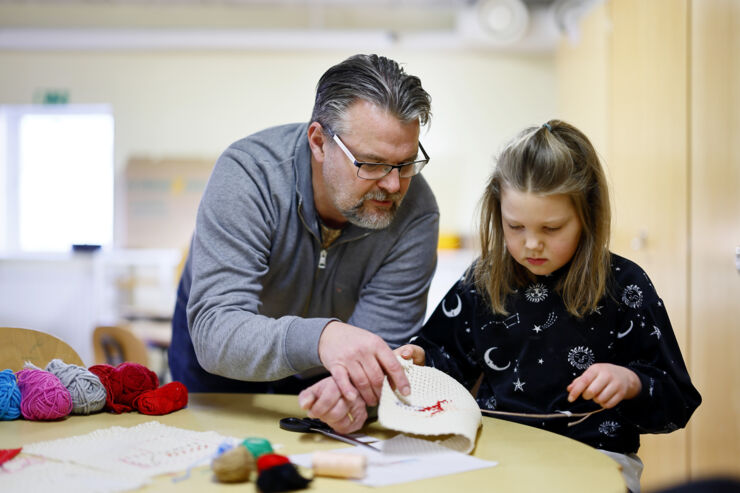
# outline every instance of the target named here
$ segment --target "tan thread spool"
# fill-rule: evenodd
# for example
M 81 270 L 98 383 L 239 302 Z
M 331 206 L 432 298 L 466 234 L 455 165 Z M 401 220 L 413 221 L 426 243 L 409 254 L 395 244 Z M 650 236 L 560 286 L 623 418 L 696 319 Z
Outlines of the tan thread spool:
M 237 445 L 212 460 L 211 467 L 218 481 L 227 483 L 242 482 L 248 481 L 255 464 L 254 458 L 250 452 L 242 445 Z
M 337 453 L 317 451 L 313 453 L 312 458 L 313 471 L 315 476 L 324 476 L 342 478 L 360 479 L 365 477 L 367 459 L 365 455 L 344 453 Z

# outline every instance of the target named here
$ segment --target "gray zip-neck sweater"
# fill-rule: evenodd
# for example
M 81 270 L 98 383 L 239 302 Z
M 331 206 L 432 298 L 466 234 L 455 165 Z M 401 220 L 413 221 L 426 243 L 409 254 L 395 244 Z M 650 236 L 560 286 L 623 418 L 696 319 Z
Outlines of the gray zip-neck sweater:
M 179 295 L 180 301 L 187 300 L 187 330 L 173 321 L 173 343 L 169 354 L 174 379 L 183 378 L 199 365 L 207 372 L 236 380 L 255 381 L 275 380 L 319 367 L 318 340 L 327 322 L 337 319 L 376 333 L 395 347 L 420 329 L 425 312 L 428 288 L 435 269 L 439 212 L 432 192 L 422 176 L 415 176 L 391 226 L 379 231 L 349 225 L 329 248 L 321 249 L 319 226 L 313 200 L 310 153 L 305 124 L 290 124 L 265 130 L 233 143 L 218 159 L 201 200 L 190 253 L 183 272 Z M 199 389 L 198 378 L 183 382 L 193 390 Z

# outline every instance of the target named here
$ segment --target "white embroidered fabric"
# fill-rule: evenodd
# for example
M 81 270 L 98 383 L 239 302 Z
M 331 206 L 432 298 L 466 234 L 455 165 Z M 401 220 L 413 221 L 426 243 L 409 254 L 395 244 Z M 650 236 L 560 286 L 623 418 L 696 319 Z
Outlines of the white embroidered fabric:
M 415 365 L 409 360 L 399 358 L 411 386 L 411 393 L 406 397 L 392 390 L 387 378 L 384 382 L 378 409 L 378 421 L 384 427 L 405 433 L 426 436 L 441 436 L 436 442 L 450 449 L 469 454 L 474 448 L 478 428 L 481 423 L 481 412 L 477 403 L 469 391 L 452 377 L 434 368 Z
M 72 437 L 30 444 L 23 447 L 23 452 L 63 462 L 72 463 L 112 473 L 124 474 L 130 477 L 149 478 L 162 474 L 183 471 L 198 461 L 214 455 L 220 444 L 227 442 L 234 445 L 240 442 L 237 438 L 226 437 L 211 431 L 199 432 L 163 425 L 156 421 L 152 421 L 128 428 L 115 426 Z

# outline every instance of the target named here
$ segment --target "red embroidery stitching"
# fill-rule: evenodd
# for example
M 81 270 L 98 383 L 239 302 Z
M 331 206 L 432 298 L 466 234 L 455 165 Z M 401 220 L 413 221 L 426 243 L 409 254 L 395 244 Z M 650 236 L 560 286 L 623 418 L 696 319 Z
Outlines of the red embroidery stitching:
M 450 402 L 446 399 L 444 400 L 437 401 L 437 403 L 431 406 L 426 407 L 412 406 L 407 405 L 400 402 L 396 402 L 396 404 L 402 407 L 421 413 L 426 412 L 430 412 L 429 416 L 433 416 L 441 412 L 447 411 L 442 405 L 442 404 Z
M 424 408 L 422 408 L 418 411 L 424 412 L 427 411 L 431 411 L 431 415 L 434 415 L 440 412 L 441 412 L 445 411 L 441 404 L 448 402 L 445 398 L 445 400 L 438 401 L 435 405 Z

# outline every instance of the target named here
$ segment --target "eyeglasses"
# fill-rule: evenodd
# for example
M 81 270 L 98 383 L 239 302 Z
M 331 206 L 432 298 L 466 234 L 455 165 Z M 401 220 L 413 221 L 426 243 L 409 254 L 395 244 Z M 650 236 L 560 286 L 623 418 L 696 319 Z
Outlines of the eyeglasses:
M 420 173 L 422 169 L 426 166 L 430 159 L 420 142 L 418 143 L 419 149 L 423 155 L 424 159 L 403 163 L 397 165 L 384 163 L 379 163 L 361 162 L 356 159 L 339 137 L 339 136 L 330 130 L 334 140 L 350 160 L 358 169 L 357 176 L 363 179 L 373 180 L 377 180 L 381 179 L 387 175 L 394 169 L 398 169 L 400 178 L 407 178 L 412 177 Z

